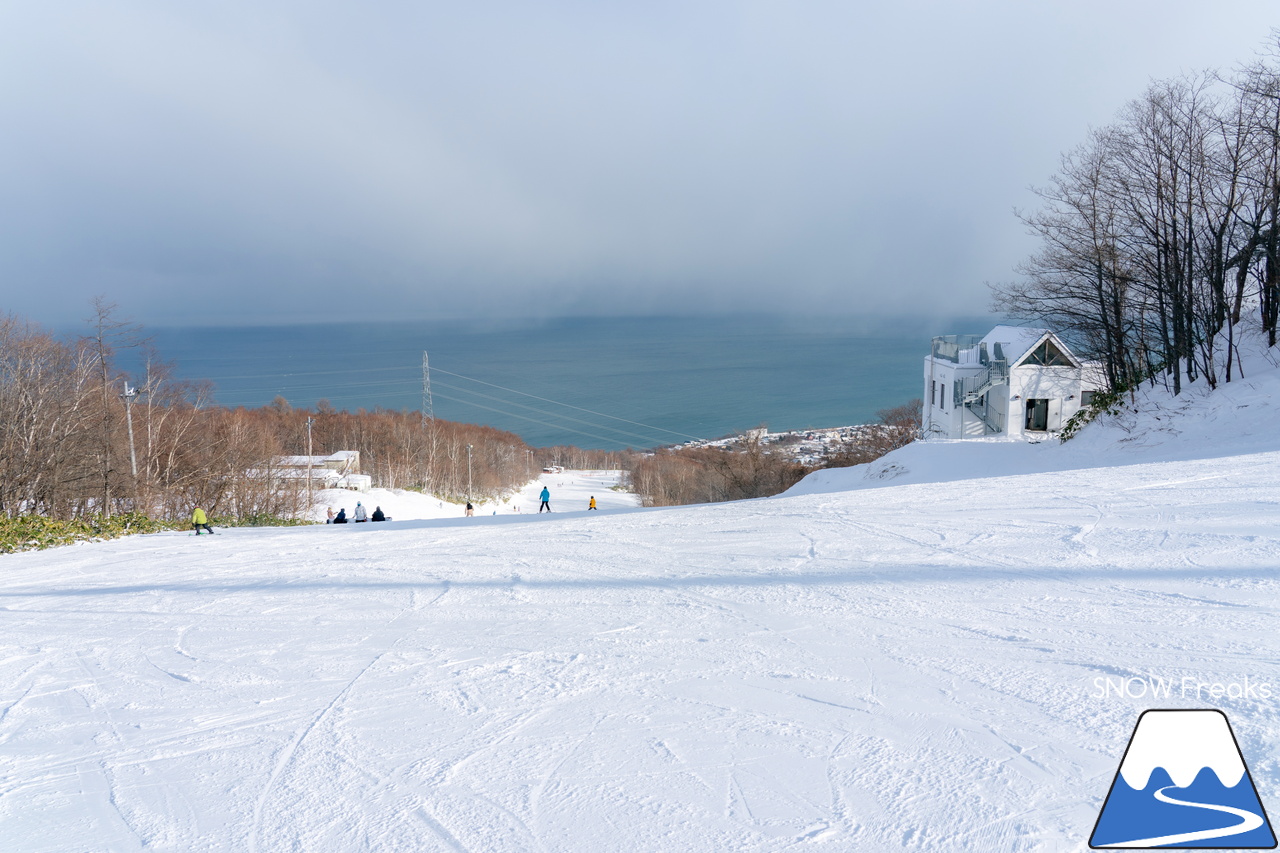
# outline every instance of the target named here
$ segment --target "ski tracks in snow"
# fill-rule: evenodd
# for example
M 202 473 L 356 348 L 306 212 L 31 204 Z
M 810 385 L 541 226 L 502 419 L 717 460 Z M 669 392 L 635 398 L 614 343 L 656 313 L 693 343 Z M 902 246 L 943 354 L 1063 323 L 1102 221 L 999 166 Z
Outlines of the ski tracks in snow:
M 251 849 L 498 851 L 626 850 L 692 853 L 707 850 L 1062 850 L 1083 844 L 1139 703 L 1091 698 L 1095 677 L 1154 674 L 1280 681 L 1272 656 L 1275 466 L 1247 483 L 1261 497 L 1243 525 L 1224 478 L 1138 492 L 1132 504 L 1116 499 L 1108 473 L 885 490 L 802 501 L 790 499 L 520 524 L 404 528 L 345 538 L 328 529 L 255 533 L 248 550 L 231 535 L 192 548 L 164 545 L 158 566 L 142 566 L 147 542 L 71 549 L 66 567 L 46 555 L 19 555 L 4 617 L 22 651 L 0 663 L 12 689 L 0 704 L 0 733 L 18 780 L 0 791 L 0 817 L 27 842 L 61 821 L 60 849 Z M 1278 724 L 1269 706 L 1237 704 L 1253 713 L 1241 739 L 1270 744 Z M 136 559 L 109 565 L 122 579 L 108 582 L 88 557 L 96 552 Z M 98 838 L 74 824 L 86 811 L 97 821 Z M 1181 557 L 1225 569 L 1185 569 Z
M 262 833 L 263 814 L 277 784 L 288 768 L 303 742 L 311 733 L 345 698 L 360 679 L 385 656 L 384 651 L 369 661 L 338 693 L 320 712 L 297 731 L 292 741 L 283 748 L 258 799 L 254 809 L 252 826 L 249 835 L 249 850 L 255 853 L 259 848 L 259 839 Z M 275 849 L 276 845 L 272 844 L 269 849 Z
M 397 631 L 390 643 L 384 639 L 372 644 L 377 651 L 342 687 L 321 709 L 297 729 L 293 737 L 278 753 L 272 769 L 257 798 L 248 835 L 248 850 L 257 853 L 265 835 L 269 807 L 282 783 L 303 753 L 311 748 L 308 742 L 318 732 L 327 727 L 334 716 L 341 712 L 358 684 L 398 647 L 423 627 L 416 623 L 406 631 Z M 302 796 L 300 802 L 293 802 L 281 829 L 277 831 L 263 849 L 272 850 L 279 849 L 285 844 L 309 846 L 300 838 L 313 829 L 305 818 L 309 814 L 323 811 L 323 800 L 336 796 L 331 782 L 320 782 Z M 385 624 L 385 629 L 398 628 L 397 624 L 412 615 L 437 605 L 451 592 L 451 586 L 447 581 L 440 584 L 441 590 L 424 604 L 415 588 L 410 590 L 409 603 Z M 341 756 L 342 751 L 333 732 L 328 732 L 323 744 L 314 748 L 315 752 L 334 751 Z M 444 838 L 451 838 L 427 816 L 426 822 Z M 358 821 L 361 815 L 357 814 L 352 817 Z

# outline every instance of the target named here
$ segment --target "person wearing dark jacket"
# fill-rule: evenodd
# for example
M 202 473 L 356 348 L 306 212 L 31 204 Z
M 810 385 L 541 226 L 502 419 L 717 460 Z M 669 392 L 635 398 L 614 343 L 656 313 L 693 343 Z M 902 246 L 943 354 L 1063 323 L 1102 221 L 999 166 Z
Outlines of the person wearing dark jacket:
M 386 517 L 380 506 L 376 506 L 371 518 L 372 522 L 378 522 L 385 521 Z
M 333 521 L 334 524 L 342 524 L 349 523 L 345 512 L 345 508 L 341 508 L 335 517 Z

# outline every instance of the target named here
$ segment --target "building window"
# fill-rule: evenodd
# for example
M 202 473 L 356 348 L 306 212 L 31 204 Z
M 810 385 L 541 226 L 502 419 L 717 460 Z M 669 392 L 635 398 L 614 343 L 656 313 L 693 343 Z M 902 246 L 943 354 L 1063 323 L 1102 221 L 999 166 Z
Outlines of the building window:
M 1022 363 L 1028 365 L 1057 366 L 1073 366 L 1069 359 L 1050 340 L 1046 340 L 1038 346 L 1024 359 Z
M 1081 403 L 1081 407 L 1086 407 L 1092 405 L 1096 392 L 1097 391 L 1082 391 L 1080 397 Z

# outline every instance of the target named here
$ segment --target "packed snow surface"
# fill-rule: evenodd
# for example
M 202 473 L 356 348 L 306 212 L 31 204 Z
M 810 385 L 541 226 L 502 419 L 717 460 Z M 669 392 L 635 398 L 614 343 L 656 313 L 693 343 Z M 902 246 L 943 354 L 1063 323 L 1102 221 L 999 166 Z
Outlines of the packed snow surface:
M 1083 850 L 1140 712 L 1148 708 L 1221 708 L 1228 716 L 1263 802 L 1280 814 L 1280 620 L 1280 450 L 1276 374 L 1261 372 L 1210 395 L 1198 389 L 1143 413 L 1110 419 L 1069 444 L 921 443 L 872 465 L 822 475 L 775 499 L 682 508 L 513 513 L 304 528 L 226 530 L 214 537 L 160 534 L 0 558 L 0 826 L 5 850 L 484 851 Z

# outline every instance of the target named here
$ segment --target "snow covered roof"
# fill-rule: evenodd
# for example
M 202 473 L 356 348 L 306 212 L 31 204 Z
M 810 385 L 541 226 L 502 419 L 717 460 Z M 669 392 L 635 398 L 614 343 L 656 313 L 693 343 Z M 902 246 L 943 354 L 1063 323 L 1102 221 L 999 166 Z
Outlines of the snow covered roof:
M 999 342 L 1005 359 L 1011 365 L 1023 357 L 1047 334 L 1051 334 L 1050 330 L 1041 328 L 1031 328 L 1003 325 L 997 325 L 981 340 L 986 346 L 989 354 L 994 358 L 994 344 Z
M 1052 341 L 1052 349 L 1059 350 L 1072 366 L 1079 367 L 1082 363 L 1057 335 L 1048 329 L 1023 327 L 1007 325 L 997 325 L 984 336 L 970 335 L 939 336 L 934 338 L 930 358 L 972 367 L 986 364 L 988 359 L 1003 358 L 1009 366 L 1014 366 L 1027 357 L 1045 338 Z M 1054 362 L 1045 362 L 1052 366 Z
M 309 463 L 319 465 L 323 462 L 323 457 L 311 457 L 303 455 L 286 456 L 278 457 L 278 464 L 285 466 L 296 467 L 306 467 Z
M 291 455 L 278 457 L 277 464 L 293 467 L 306 467 L 310 465 L 323 467 L 327 463 L 345 464 L 351 462 L 359 463 L 359 451 L 338 451 L 326 456 Z

